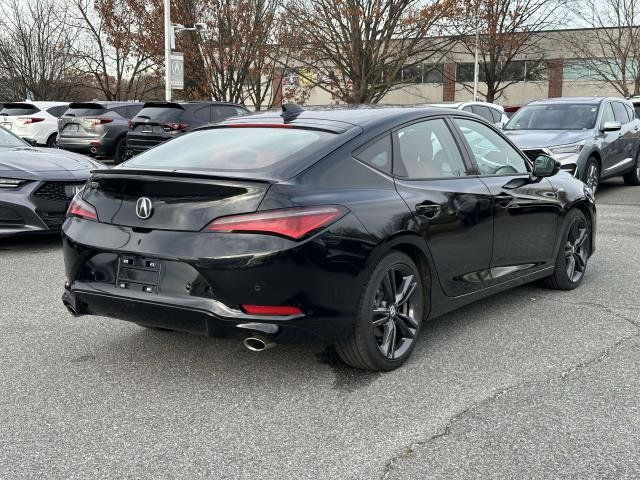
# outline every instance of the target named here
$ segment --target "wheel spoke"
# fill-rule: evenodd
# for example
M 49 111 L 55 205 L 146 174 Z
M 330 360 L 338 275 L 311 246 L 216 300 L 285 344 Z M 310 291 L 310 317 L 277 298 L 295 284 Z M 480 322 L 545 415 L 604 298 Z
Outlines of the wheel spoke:
M 388 309 L 383 307 L 377 307 L 373 309 L 373 321 L 372 323 L 374 327 L 380 326 L 387 322 L 390 318 Z
M 400 333 L 403 337 L 412 339 L 415 338 L 415 331 L 408 325 L 406 321 L 399 316 L 396 316 L 395 322 L 396 326 Z
M 410 328 L 417 329 L 418 325 L 416 321 L 409 315 L 402 313 L 398 313 L 397 316 L 400 320 L 407 324 Z
M 396 290 L 394 270 L 390 270 L 384 277 L 382 281 L 382 285 L 385 298 L 388 303 L 395 303 Z
M 414 280 L 414 275 L 409 275 L 404 277 L 403 277 L 400 289 L 396 296 L 396 303 L 398 306 L 402 305 L 407 302 L 415 290 L 417 284 Z
M 574 281 L 573 280 L 575 274 L 576 262 L 573 254 L 568 258 L 567 271 L 568 277 L 570 281 Z
M 576 265 L 577 270 L 583 273 L 586 267 L 586 259 L 582 251 L 578 253 L 574 254 Z
M 579 233 L 578 237 L 575 241 L 574 245 L 577 247 L 581 247 L 584 243 L 587 238 L 587 228 L 581 228 L 580 230 L 579 228 Z
M 384 355 L 389 358 L 393 358 L 393 354 L 395 349 L 396 325 L 391 319 L 385 324 L 384 331 L 381 345 L 381 349 Z

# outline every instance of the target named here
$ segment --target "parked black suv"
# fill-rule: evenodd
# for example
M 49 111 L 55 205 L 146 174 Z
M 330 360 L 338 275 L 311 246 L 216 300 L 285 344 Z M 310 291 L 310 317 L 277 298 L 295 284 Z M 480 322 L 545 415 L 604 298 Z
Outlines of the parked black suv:
M 115 163 L 124 162 L 126 149 L 126 135 L 130 119 L 134 117 L 145 105 L 141 102 L 123 102 L 98 101 L 94 102 L 71 103 L 68 109 L 58 121 L 58 144 L 60 148 L 91 155 L 97 157 L 112 157 Z
M 233 116 L 243 115 L 249 112 L 245 107 L 234 103 L 218 102 L 146 102 L 144 108 L 131 120 L 127 136 L 127 150 L 130 155 L 135 155 L 167 140 L 171 139 L 197 127 L 219 122 Z

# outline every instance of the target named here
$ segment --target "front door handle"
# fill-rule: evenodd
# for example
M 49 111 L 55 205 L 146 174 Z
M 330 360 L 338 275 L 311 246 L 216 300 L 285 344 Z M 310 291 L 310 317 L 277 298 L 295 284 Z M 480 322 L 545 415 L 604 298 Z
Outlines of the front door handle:
M 440 205 L 436 205 L 430 204 L 432 205 L 416 205 L 416 212 L 421 215 L 429 219 L 434 219 L 440 214 L 442 209 Z

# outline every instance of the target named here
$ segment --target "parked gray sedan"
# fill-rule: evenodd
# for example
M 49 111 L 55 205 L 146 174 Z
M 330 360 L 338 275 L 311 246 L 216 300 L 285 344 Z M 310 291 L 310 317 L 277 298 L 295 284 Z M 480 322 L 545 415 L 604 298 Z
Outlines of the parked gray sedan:
M 563 168 L 582 180 L 595 191 L 601 179 L 622 175 L 627 185 L 640 185 L 640 120 L 636 118 L 633 105 L 630 101 L 620 98 L 588 97 L 566 97 L 534 101 L 520 108 L 512 117 L 504 128 L 504 133 L 529 156 L 533 158 L 542 152 L 548 152 L 561 162 Z

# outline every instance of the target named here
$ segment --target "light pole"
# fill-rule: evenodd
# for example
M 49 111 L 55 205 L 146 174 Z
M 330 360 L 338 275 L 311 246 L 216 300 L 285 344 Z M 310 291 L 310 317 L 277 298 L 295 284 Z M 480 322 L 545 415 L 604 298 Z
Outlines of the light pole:
M 478 101 L 478 92 L 479 70 L 479 1 L 481 0 L 476 0 L 475 19 L 476 19 L 475 44 L 474 69 L 474 80 L 473 97 L 473 101 Z
M 165 100 L 170 103 L 172 94 L 171 89 L 171 40 L 173 32 L 170 17 L 170 0 L 164 0 L 164 23 L 165 45 Z

